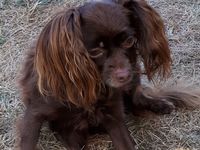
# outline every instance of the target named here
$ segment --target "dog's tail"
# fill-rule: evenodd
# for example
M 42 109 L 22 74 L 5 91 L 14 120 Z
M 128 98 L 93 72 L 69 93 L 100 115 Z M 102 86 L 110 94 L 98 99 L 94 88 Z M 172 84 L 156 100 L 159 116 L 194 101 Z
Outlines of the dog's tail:
M 200 87 L 195 86 L 193 85 L 180 83 L 178 84 L 174 84 L 172 85 L 168 84 L 161 87 L 162 86 L 155 86 L 152 88 L 144 88 L 144 94 L 149 95 L 147 96 L 154 97 L 160 99 L 166 99 L 166 100 L 171 102 L 177 107 L 179 107 L 191 109 L 196 108 L 200 108 Z

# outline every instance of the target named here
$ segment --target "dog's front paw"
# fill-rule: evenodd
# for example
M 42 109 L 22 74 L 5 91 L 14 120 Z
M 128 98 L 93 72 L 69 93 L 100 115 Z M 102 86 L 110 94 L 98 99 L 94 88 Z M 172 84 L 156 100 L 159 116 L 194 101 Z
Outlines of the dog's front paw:
M 160 100 L 156 100 L 152 101 L 152 102 L 149 107 L 148 109 L 153 112 L 157 114 L 170 114 L 175 108 L 174 104 L 173 103 L 168 101 L 164 99 L 158 99 Z

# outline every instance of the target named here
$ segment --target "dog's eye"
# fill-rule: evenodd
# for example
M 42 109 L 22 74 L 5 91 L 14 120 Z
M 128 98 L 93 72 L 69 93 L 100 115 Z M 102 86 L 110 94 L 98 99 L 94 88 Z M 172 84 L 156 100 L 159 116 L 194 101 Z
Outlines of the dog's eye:
M 128 36 L 130 37 L 126 38 L 126 40 L 122 42 L 121 47 L 125 48 L 129 48 L 133 46 L 136 41 L 136 38 L 133 36 Z
M 92 58 L 96 58 L 100 57 L 104 54 L 104 50 L 100 48 L 96 48 L 89 50 L 89 53 L 91 57 Z

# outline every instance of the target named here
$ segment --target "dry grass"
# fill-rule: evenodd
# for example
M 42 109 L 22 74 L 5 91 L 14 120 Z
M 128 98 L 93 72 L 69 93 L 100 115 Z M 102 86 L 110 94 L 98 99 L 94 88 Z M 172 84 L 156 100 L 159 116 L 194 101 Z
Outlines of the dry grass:
M 42 0 L 0 0 L 0 149 L 6 150 L 10 150 L 14 149 L 14 144 L 16 140 L 15 131 L 15 123 L 17 119 L 21 114 L 23 112 L 24 108 L 20 101 L 19 92 L 16 85 L 17 75 L 20 69 L 20 65 L 24 58 L 24 54 L 32 42 L 37 36 L 46 22 L 50 19 L 51 15 L 65 7 L 75 6 L 83 3 L 83 0 L 78 1 L 72 0 Z M 195 85 L 200 85 L 200 8 L 200 1 L 196 0 L 149 0 L 150 4 L 157 9 L 165 20 L 166 28 L 174 61 L 172 77 L 175 80 L 183 78 Z M 175 112 L 169 115 L 145 118 L 142 118 L 130 116 L 128 119 L 127 124 L 131 133 L 135 140 L 139 149 L 144 150 L 200 150 L 200 110 L 189 111 Z M 44 126 L 38 146 L 43 150 L 64 150 L 61 143 L 56 140 L 53 135 L 46 126 Z M 112 144 L 108 136 L 97 136 L 99 135 L 90 138 L 88 148 L 94 150 L 113 149 Z

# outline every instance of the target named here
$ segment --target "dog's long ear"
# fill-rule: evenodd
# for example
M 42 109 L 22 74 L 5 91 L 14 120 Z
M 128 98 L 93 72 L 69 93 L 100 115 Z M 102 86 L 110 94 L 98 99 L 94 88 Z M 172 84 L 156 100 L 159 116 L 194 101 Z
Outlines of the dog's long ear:
M 85 107 L 89 107 L 96 99 L 98 93 L 100 89 L 100 79 L 99 74 L 94 63 L 90 58 L 82 42 L 82 38 L 80 20 L 80 14 L 77 9 L 72 9 L 67 11 L 59 13 L 45 26 L 40 35 L 37 43 L 36 52 L 35 65 L 38 75 L 38 87 L 41 94 L 49 96 L 53 96 L 61 100 L 68 100 L 77 106 Z
M 143 60 L 145 70 L 148 77 L 150 80 L 157 73 L 162 78 L 164 78 L 168 76 L 171 70 L 170 68 L 171 64 L 171 60 L 170 51 L 168 46 L 168 42 L 165 35 L 164 26 L 163 22 L 159 14 L 143 0 L 119 0 L 119 2 L 123 3 L 123 6 L 130 10 L 130 17 L 132 25 L 135 26 L 138 43 L 139 54 L 140 54 Z

